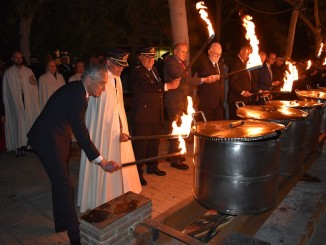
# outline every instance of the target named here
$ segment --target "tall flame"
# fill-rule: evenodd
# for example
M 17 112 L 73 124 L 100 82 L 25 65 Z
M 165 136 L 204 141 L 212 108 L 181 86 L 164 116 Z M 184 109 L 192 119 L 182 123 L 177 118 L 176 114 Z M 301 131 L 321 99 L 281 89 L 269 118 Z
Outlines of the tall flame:
M 202 19 L 207 23 L 207 27 L 209 34 L 209 36 L 211 36 L 215 34 L 215 33 L 212 26 L 211 21 L 209 20 L 207 11 L 204 9 L 207 9 L 207 7 L 205 6 L 203 1 L 201 1 L 196 3 L 196 9 L 199 9 L 199 13 Z
M 192 121 L 192 114 L 196 112 L 195 111 L 193 107 L 193 102 L 191 97 L 189 96 L 187 96 L 188 105 L 187 108 L 187 114 L 183 113 L 182 117 L 181 115 L 182 124 L 179 126 L 178 126 L 176 121 L 173 121 L 172 126 L 173 129 L 172 134 L 177 135 L 179 135 L 178 139 L 179 141 L 179 148 L 181 148 L 180 154 L 185 154 L 186 152 L 186 145 L 182 135 L 189 135 L 190 133 Z
M 317 57 L 320 57 L 321 54 L 323 49 L 324 44 L 322 43 L 321 42 L 320 47 Z
M 306 70 L 310 69 L 312 64 L 311 60 L 308 60 Z
M 288 61 L 286 61 L 286 65 L 288 65 L 289 71 L 289 73 L 287 70 L 285 71 L 284 84 L 282 88 L 281 87 L 281 91 L 291 92 L 292 90 L 293 82 L 297 80 L 298 80 L 298 71 L 295 65 L 294 65 Z
M 249 54 L 249 60 L 248 60 L 246 68 L 248 69 L 259 66 L 262 66 L 262 62 L 260 57 L 259 54 L 259 41 L 255 33 L 255 24 L 251 21 L 252 19 L 252 17 L 248 15 L 246 15 L 242 18 L 243 24 L 244 28 L 245 26 L 246 32 L 245 38 L 249 41 L 252 48 L 252 52 L 253 53 Z
M 323 63 L 323 65 L 326 65 L 326 56 Z

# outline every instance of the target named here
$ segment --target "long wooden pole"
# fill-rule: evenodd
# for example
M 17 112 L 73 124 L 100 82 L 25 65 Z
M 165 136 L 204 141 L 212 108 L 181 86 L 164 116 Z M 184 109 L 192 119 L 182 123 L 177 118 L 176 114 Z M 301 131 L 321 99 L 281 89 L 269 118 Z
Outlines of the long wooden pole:
M 123 163 L 122 166 L 123 167 L 125 167 L 135 165 L 137 164 L 149 162 L 165 158 L 172 157 L 180 156 L 183 155 L 179 152 L 175 152 L 177 153 L 173 153 L 160 156 L 148 158 L 143 159 L 134 161 L 132 162 Z
M 183 138 L 187 138 L 189 136 L 185 134 L 181 135 L 173 135 L 168 134 L 166 135 L 153 135 L 137 136 L 129 136 L 128 139 L 131 140 L 143 140 L 160 139 L 174 139 L 179 137 L 180 136 Z

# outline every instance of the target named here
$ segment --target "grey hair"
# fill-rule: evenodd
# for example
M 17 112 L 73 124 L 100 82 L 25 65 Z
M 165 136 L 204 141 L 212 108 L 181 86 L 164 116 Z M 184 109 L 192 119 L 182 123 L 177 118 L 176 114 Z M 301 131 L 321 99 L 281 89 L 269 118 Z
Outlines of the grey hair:
M 102 72 L 106 72 L 106 69 L 104 65 L 100 64 L 91 64 L 87 66 L 82 76 L 81 80 L 85 80 L 86 77 L 91 77 L 93 79 L 99 78 L 100 77 Z

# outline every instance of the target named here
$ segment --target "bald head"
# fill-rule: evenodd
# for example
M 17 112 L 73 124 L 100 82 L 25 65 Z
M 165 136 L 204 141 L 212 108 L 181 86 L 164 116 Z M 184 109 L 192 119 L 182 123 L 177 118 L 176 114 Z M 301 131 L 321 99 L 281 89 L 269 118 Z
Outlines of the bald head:
M 209 47 L 208 51 L 208 55 L 211 61 L 215 63 L 217 63 L 219 60 L 221 56 L 222 52 L 222 47 L 219 43 L 215 42 L 213 42 Z
M 182 62 L 185 62 L 187 58 L 188 52 L 188 44 L 184 43 L 178 43 L 174 45 L 174 56 L 179 60 Z
M 23 62 L 23 60 L 22 53 L 18 51 L 14 51 L 16 52 L 13 52 L 11 59 L 15 66 L 20 67 L 22 66 Z

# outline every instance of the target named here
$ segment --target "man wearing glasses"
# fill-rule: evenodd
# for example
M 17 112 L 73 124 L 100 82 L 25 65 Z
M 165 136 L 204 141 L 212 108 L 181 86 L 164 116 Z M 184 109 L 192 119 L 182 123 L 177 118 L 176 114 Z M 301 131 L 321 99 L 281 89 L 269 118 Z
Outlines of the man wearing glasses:
M 207 121 L 221 120 L 225 119 L 224 98 L 224 80 L 221 75 L 222 75 L 224 70 L 223 65 L 219 60 L 221 56 L 222 52 L 222 48 L 220 44 L 215 42 L 209 46 L 208 50 L 208 54 L 202 62 L 200 68 L 198 72 L 198 77 L 206 77 L 212 75 L 217 75 L 219 79 L 211 83 L 203 83 L 200 85 L 198 87 L 197 93 L 199 97 L 199 103 L 198 107 L 199 111 L 203 111 L 205 115 Z

